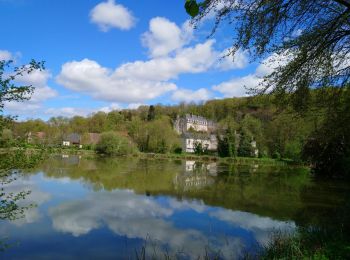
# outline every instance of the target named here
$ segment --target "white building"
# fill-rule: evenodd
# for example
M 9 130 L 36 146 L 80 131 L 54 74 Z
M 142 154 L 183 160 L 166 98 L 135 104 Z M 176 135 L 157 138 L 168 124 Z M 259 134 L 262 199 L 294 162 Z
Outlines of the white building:
M 196 145 L 201 144 L 202 148 L 209 151 L 216 151 L 217 149 L 218 144 L 216 136 L 212 134 L 202 133 L 194 133 L 186 132 L 188 133 L 184 133 L 181 135 L 182 139 L 182 150 L 188 153 L 194 153 L 195 151 Z
M 174 127 L 176 131 L 180 134 L 190 131 L 203 132 L 212 132 L 216 130 L 216 127 L 214 122 L 203 117 L 194 115 L 186 114 L 185 117 L 179 118 L 181 117 L 178 117 L 174 124 Z
M 212 121 L 200 116 L 187 114 L 183 117 L 178 117 L 174 123 L 174 127 L 177 133 L 181 135 L 182 143 L 182 148 L 184 152 L 190 153 L 194 153 L 197 144 L 201 144 L 202 148 L 209 151 L 217 151 L 217 139 L 215 134 L 213 134 L 216 130 L 216 124 Z

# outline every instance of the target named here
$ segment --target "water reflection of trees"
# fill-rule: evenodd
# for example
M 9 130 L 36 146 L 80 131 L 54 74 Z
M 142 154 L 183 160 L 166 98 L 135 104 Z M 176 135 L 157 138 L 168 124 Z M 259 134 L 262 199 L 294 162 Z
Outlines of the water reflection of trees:
M 21 150 L 17 150 L 12 152 L 6 153 L 2 153 L 0 157 L 0 221 L 13 221 L 25 217 L 25 212 L 36 205 L 32 203 L 25 205 L 21 204 L 31 192 L 30 190 L 25 190 L 13 191 L 10 187 L 11 183 L 17 179 L 21 173 L 21 169 L 29 168 L 32 167 L 38 163 L 42 156 L 41 153 L 33 153 L 29 154 Z M 6 249 L 9 245 L 4 238 L 0 238 L 0 250 Z
M 175 197 L 179 200 L 186 199 L 195 199 L 202 200 L 206 205 L 218 206 L 230 209 L 243 211 L 284 220 L 290 219 L 304 206 L 300 198 L 300 191 L 309 184 L 308 171 L 302 168 L 296 168 L 276 166 L 264 166 L 255 164 L 247 165 L 238 165 L 218 163 L 214 165 L 203 163 L 186 163 L 186 161 L 156 160 L 144 160 L 136 158 L 129 158 L 101 159 L 95 160 L 80 158 L 71 159 L 65 158 L 51 158 L 41 166 L 47 177 L 56 178 L 68 178 L 81 181 L 87 186 L 94 190 L 101 190 L 130 189 L 139 194 L 156 195 L 167 195 Z
M 295 220 L 298 226 L 307 228 L 313 227 L 323 231 L 331 237 L 338 233 L 343 241 L 349 241 L 349 205 L 344 207 L 349 189 L 346 184 L 327 182 L 314 182 L 310 180 L 308 173 L 305 169 L 288 167 L 266 166 L 254 164 L 248 165 L 239 165 L 219 163 L 214 164 L 180 161 L 162 160 L 144 160 L 136 158 L 95 159 L 88 159 L 81 157 L 64 156 L 49 159 L 33 172 L 43 171 L 45 177 L 57 179 L 76 180 L 93 190 L 97 190 L 102 192 L 92 192 L 90 197 L 83 200 L 69 201 L 49 210 L 56 230 L 71 233 L 76 236 L 87 233 L 103 223 L 107 224 L 109 228 L 119 234 L 127 234 L 133 237 L 144 237 L 152 231 L 155 238 L 166 241 L 166 236 L 172 233 L 182 235 L 167 222 L 171 211 L 175 211 L 182 207 L 189 205 L 200 213 L 203 208 L 210 206 L 218 207 L 210 216 L 235 225 L 246 227 L 250 230 L 255 230 L 255 234 L 259 241 L 265 241 L 269 230 L 265 223 L 270 223 L 268 227 L 284 226 L 284 220 Z M 167 195 L 167 203 L 171 202 L 172 207 L 159 204 L 157 195 Z M 159 232 L 167 230 L 158 234 L 155 229 L 156 223 L 160 223 Z M 134 223 L 145 224 L 144 229 Z M 149 222 L 141 222 L 147 218 Z M 120 215 L 116 214 L 121 208 Z M 154 212 L 161 212 L 153 216 Z M 152 197 L 141 196 L 146 194 Z M 149 208 L 154 204 L 154 209 Z M 294 221 L 288 221 L 294 225 Z M 126 214 L 128 208 L 130 213 Z

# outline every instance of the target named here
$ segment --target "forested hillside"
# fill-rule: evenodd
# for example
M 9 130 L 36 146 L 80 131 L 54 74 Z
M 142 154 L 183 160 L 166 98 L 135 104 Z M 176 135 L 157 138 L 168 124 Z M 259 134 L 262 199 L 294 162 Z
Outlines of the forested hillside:
M 86 117 L 76 116 L 72 118 L 54 117 L 45 122 L 39 119 L 34 119 L 23 122 L 11 122 L 7 129 L 3 130 L 1 145 L 10 147 L 12 143 L 25 142 L 29 133 L 45 132 L 45 137 L 32 141 L 41 144 L 55 146 L 61 144 L 63 136 L 70 133 L 77 133 L 83 137 L 88 133 L 99 133 L 114 131 L 127 137 L 136 144 L 139 150 L 143 152 L 155 152 L 160 153 L 173 152 L 179 145 L 179 139 L 173 128 L 173 122 L 177 117 L 188 113 L 203 116 L 218 123 L 218 134 L 224 136 L 233 130 L 242 135 L 257 142 L 260 157 L 289 158 L 295 160 L 301 160 L 302 149 L 313 132 L 321 125 L 326 111 L 320 109 L 318 105 L 322 97 L 330 95 L 327 91 L 313 91 L 308 100 L 308 105 L 302 108 L 299 104 L 284 105 L 276 97 L 268 95 L 242 98 L 230 98 L 219 100 L 212 100 L 202 104 L 183 104 L 172 106 L 159 105 L 151 106 L 142 106 L 134 110 L 113 111 L 108 113 L 98 112 Z

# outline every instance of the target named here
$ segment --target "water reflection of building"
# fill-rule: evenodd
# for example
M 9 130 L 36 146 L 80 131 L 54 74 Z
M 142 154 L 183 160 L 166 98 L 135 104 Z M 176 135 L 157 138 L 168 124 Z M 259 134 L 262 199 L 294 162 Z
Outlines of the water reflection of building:
M 214 184 L 215 180 L 215 176 L 217 175 L 217 168 L 216 163 L 204 163 L 193 161 L 185 161 L 183 164 L 183 172 L 176 175 L 174 179 L 174 183 L 175 189 L 180 190 L 188 191 L 194 189 L 200 189 L 210 185 Z
M 62 161 L 64 165 L 79 165 L 80 161 L 82 157 L 81 155 L 74 155 L 62 154 L 61 158 L 61 162 Z

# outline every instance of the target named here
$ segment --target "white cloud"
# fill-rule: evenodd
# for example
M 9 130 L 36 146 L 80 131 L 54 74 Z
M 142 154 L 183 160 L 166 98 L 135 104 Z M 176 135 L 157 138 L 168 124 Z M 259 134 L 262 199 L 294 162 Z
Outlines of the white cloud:
M 262 217 L 251 213 L 239 211 L 235 211 L 223 209 L 218 210 L 210 213 L 211 216 L 221 220 L 251 231 L 254 235 L 256 240 L 262 245 L 266 245 L 270 241 L 271 237 L 271 233 L 276 230 L 283 232 L 293 232 L 296 228 L 296 224 L 292 221 L 280 221 L 272 219 L 268 217 Z
M 50 72 L 46 70 L 35 70 L 28 74 L 24 74 L 16 79 L 16 82 L 21 85 L 30 86 L 34 87 L 34 91 L 29 100 L 26 100 L 22 102 L 4 102 L 5 110 L 9 113 L 19 115 L 25 115 L 29 116 L 37 112 L 42 108 L 43 102 L 58 95 L 57 91 L 52 88 L 48 86 L 48 81 L 52 76 Z
M 185 46 L 193 39 L 192 34 L 192 28 L 188 20 L 183 24 L 181 28 L 174 23 L 165 18 L 157 17 L 150 20 L 149 30 L 143 34 L 142 39 L 143 45 L 149 49 L 150 59 L 125 63 L 115 69 L 111 69 L 101 66 L 98 62 L 88 59 L 68 62 L 63 65 L 60 73 L 57 77 L 57 82 L 68 89 L 89 95 L 95 99 L 112 102 L 123 103 L 146 103 L 147 100 L 151 100 L 163 95 L 168 92 L 177 91 L 177 86 L 171 80 L 177 79 L 181 74 L 196 73 L 202 73 L 212 69 L 226 70 L 231 69 L 241 69 L 247 65 L 247 54 L 240 50 L 236 53 L 234 62 L 229 58 L 220 59 L 225 52 L 215 50 L 214 45 L 216 41 L 212 39 L 190 46 Z M 207 100 L 210 96 L 210 92 L 203 89 L 195 91 L 181 89 L 173 94 L 173 100 L 176 100 L 188 102 L 192 100 Z
M 108 193 L 105 192 L 93 193 L 82 200 L 77 200 L 63 203 L 49 209 L 49 214 L 52 219 L 53 226 L 56 230 L 76 236 L 81 236 L 87 234 L 93 230 L 103 226 L 107 227 L 116 234 L 131 239 L 137 238 L 145 240 L 150 238 L 160 244 L 160 251 L 165 246 L 170 254 L 174 254 L 180 251 L 180 250 L 190 258 L 196 258 L 205 253 L 205 245 L 209 244 L 217 250 L 220 250 L 224 256 L 234 255 L 238 256 L 243 248 L 240 237 L 226 236 L 216 236 L 199 229 L 178 227 L 171 220 L 171 216 L 177 211 L 183 211 L 191 209 L 198 210 L 202 212 L 207 209 L 205 205 L 196 201 L 181 203 L 185 205 L 178 205 L 174 199 L 169 199 L 169 205 L 165 205 L 151 197 L 140 196 L 129 190 L 116 190 Z
M 103 112 L 108 113 L 112 111 L 119 110 L 123 109 L 122 108 L 119 104 L 115 103 L 112 103 L 108 106 L 106 106 L 99 109 L 99 111 Z
M 231 56 L 233 55 L 227 55 L 229 54 L 229 50 L 224 50 L 220 55 L 222 58 L 218 60 L 217 67 L 222 70 L 241 69 L 247 66 L 249 62 L 249 60 L 247 52 L 239 49 L 239 51 L 238 49 L 233 57 Z
M 292 53 L 285 52 L 287 53 L 281 54 L 273 53 L 261 62 L 257 68 L 255 74 L 259 77 L 263 77 L 270 74 L 276 69 L 280 66 L 286 65 L 288 61 L 289 62 L 292 57 Z
M 97 24 L 102 31 L 106 32 L 113 28 L 117 28 L 123 30 L 127 30 L 132 28 L 135 24 L 135 19 L 132 14 L 127 8 L 120 4 L 116 4 L 114 0 L 108 0 L 107 2 L 103 2 L 97 5 L 91 10 L 90 15 L 91 22 Z
M 66 117 L 83 116 L 87 116 L 94 113 L 99 112 L 103 112 L 108 113 L 115 110 L 121 110 L 122 108 L 119 104 L 115 103 L 111 103 L 110 105 L 95 109 L 93 108 L 70 107 L 49 108 L 45 111 L 45 114 L 51 116 L 61 116 Z
M 183 89 L 179 89 L 175 91 L 174 92 L 171 97 L 174 101 L 182 102 L 182 101 L 187 103 L 194 102 L 199 102 L 204 101 L 210 99 L 212 95 L 211 95 L 210 91 L 204 88 L 200 88 L 202 89 L 195 90 Z
M 137 61 L 124 64 L 113 71 L 107 68 L 103 67 L 95 61 L 87 59 L 80 61 L 69 62 L 63 65 L 61 72 L 57 78 L 57 82 L 72 90 L 88 94 L 97 99 L 114 102 L 129 103 L 143 103 L 147 100 L 151 100 L 177 88 L 175 84 L 167 81 L 175 78 L 182 73 L 197 73 L 206 71 L 209 67 L 213 65 L 217 56 L 212 46 L 215 41 L 209 40 L 202 44 L 198 44 L 193 47 L 179 50 L 174 57 L 163 57 L 154 59 L 147 61 Z
M 13 59 L 13 55 L 11 54 L 12 53 L 6 50 L 0 50 L 0 61 L 4 60 L 7 61 Z
M 174 57 L 164 57 L 148 60 L 150 61 L 138 61 L 124 64 L 115 71 L 116 76 L 123 78 L 134 78 L 142 80 L 159 80 L 163 81 L 171 79 L 177 78 L 179 74 L 186 73 L 197 73 L 204 72 L 210 68 L 214 64 L 217 59 L 217 54 L 213 48 L 214 40 L 209 40 L 205 42 L 198 44 L 193 47 L 190 47 L 179 50 Z
M 290 53 L 279 54 L 273 53 L 261 62 L 256 69 L 254 73 L 245 76 L 239 77 L 234 78 L 230 80 L 219 84 L 212 87 L 212 89 L 220 92 L 226 97 L 239 97 L 248 95 L 247 89 L 253 88 L 257 89 L 258 88 L 262 88 L 263 80 L 264 77 L 270 74 L 277 68 L 282 65 L 285 65 L 290 59 L 292 54 Z
M 181 29 L 174 23 L 165 18 L 161 17 L 156 17 L 151 20 L 149 26 L 149 31 L 142 35 L 142 41 L 143 45 L 149 49 L 149 53 L 151 57 L 158 57 L 165 56 L 175 50 L 179 49 L 191 40 L 192 36 L 192 28 L 190 27 L 188 22 L 185 22 Z
M 135 102 L 135 103 L 150 99 L 153 99 L 169 91 L 177 89 L 176 88 L 175 84 L 171 83 L 157 81 L 143 80 L 133 77 L 121 77 L 115 72 L 103 67 L 96 62 L 88 59 L 83 59 L 85 60 L 69 62 L 63 65 L 61 72 L 57 78 L 57 82 L 72 90 L 88 94 L 97 99 L 109 101 L 126 103 Z
M 61 107 L 59 108 L 48 108 L 45 112 L 45 114 L 51 116 L 55 117 L 60 116 L 66 117 L 81 116 L 86 116 L 92 113 L 93 111 L 93 109 L 84 108 L 68 107 Z
M 36 70 L 28 74 L 24 74 L 16 80 L 20 83 L 26 85 L 30 85 L 34 87 L 34 92 L 29 101 L 26 102 L 37 103 L 42 102 L 50 98 L 56 97 L 57 93 L 54 89 L 50 88 L 47 84 L 48 81 L 52 76 L 50 72 L 46 70 Z
M 249 74 L 249 75 L 242 77 L 234 78 L 229 81 L 224 82 L 217 85 L 213 86 L 213 89 L 220 92 L 221 93 L 226 97 L 238 97 L 247 96 L 247 89 L 257 87 L 262 80 L 262 79 L 258 78 L 255 74 Z
M 47 202 L 51 199 L 51 194 L 47 193 L 40 190 L 35 181 L 30 178 L 17 178 L 21 176 L 10 176 L 13 177 L 18 177 L 11 182 L 2 185 L 4 196 L 1 197 L 5 198 L 9 194 L 18 194 L 22 192 L 30 191 L 30 193 L 16 203 L 18 206 L 28 208 L 23 211 L 23 218 L 20 218 L 14 221 L 10 221 L 10 223 L 19 226 L 39 221 L 42 216 L 38 208 L 39 207 L 28 207 L 31 205 L 35 205 L 39 206 Z
M 116 234 L 131 239 L 137 238 L 145 240 L 149 238 L 160 243 L 160 248 L 167 247 L 171 254 L 180 250 L 189 254 L 188 258 L 197 258 L 205 252 L 204 245 L 210 245 L 210 248 L 221 252 L 225 259 L 239 258 L 247 244 L 243 242 L 244 237 L 235 232 L 234 234 L 229 232 L 224 236 L 218 234 L 196 226 L 183 228 L 183 225 L 177 225 L 177 220 L 172 217 L 182 212 L 194 211 L 198 214 L 188 214 L 190 224 L 200 213 L 214 220 L 212 229 L 215 230 L 218 222 L 225 222 L 228 228 L 241 229 L 249 233 L 259 242 L 264 244 L 268 241 L 273 230 L 292 232 L 296 227 L 294 222 L 274 220 L 268 217 L 263 217 L 250 213 L 210 207 L 198 200 L 177 200 L 173 198 L 168 198 L 160 203 L 156 198 L 136 194 L 129 190 L 115 190 L 110 192 L 94 192 L 82 199 L 74 200 L 49 208 L 49 215 L 52 219 L 53 227 L 58 231 L 76 236 L 83 236 L 96 229 L 107 227 Z
M 141 106 L 145 105 L 146 104 L 138 103 L 132 103 L 128 105 L 127 108 L 130 109 L 136 109 L 140 107 Z

